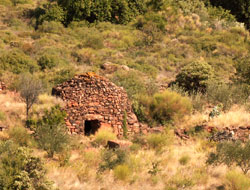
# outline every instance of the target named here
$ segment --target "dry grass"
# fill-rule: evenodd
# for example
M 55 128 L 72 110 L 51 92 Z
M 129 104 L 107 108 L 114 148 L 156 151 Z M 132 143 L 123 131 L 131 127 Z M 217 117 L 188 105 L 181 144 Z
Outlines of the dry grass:
M 101 174 L 97 172 L 100 161 L 101 162 L 100 158 L 103 148 L 88 148 L 82 151 L 74 151 L 71 153 L 71 157 L 69 165 L 62 167 L 58 167 L 58 163 L 55 161 L 51 161 L 47 162 L 48 173 L 47 177 L 55 182 L 55 186 L 65 190 L 95 189 L 110 190 L 135 190 L 168 189 L 169 187 L 173 187 L 179 190 L 181 185 L 187 185 L 186 189 L 207 189 L 216 189 L 216 187 L 222 184 L 227 171 L 227 167 L 219 166 L 214 168 L 205 166 L 206 156 L 206 152 L 202 151 L 199 151 L 200 142 L 196 141 L 183 142 L 175 139 L 173 144 L 171 145 L 160 154 L 155 150 L 149 149 L 140 150 L 136 153 L 129 153 L 129 157 L 125 164 L 127 165 L 131 173 L 126 180 L 122 181 L 116 179 L 113 170 L 107 170 Z M 148 172 L 152 169 L 152 163 L 156 162 L 160 163 L 157 169 L 156 175 L 152 175 Z M 185 155 L 189 155 L 189 161 L 184 165 L 180 164 L 179 159 Z
M 198 125 L 200 125 L 205 122 L 208 121 L 208 115 L 204 113 L 201 113 L 197 112 L 197 113 L 190 115 L 188 115 L 184 117 L 184 121 L 180 123 L 176 124 L 178 125 L 178 128 L 182 128 L 189 129 L 194 127 Z
M 249 126 L 250 122 L 250 113 L 248 112 L 242 107 L 235 106 L 229 111 L 225 113 L 223 113 L 209 122 L 209 126 L 212 126 L 220 128 L 229 127 L 237 127 L 235 128 L 242 126 Z
M 32 113 L 37 117 L 41 117 L 43 114 L 45 110 L 49 110 L 52 107 L 56 105 L 61 105 L 59 106 L 64 107 L 65 105 L 65 103 L 59 98 L 46 94 L 41 94 L 40 96 L 39 94 L 38 101 L 37 100 L 36 104 L 33 105 L 32 109 Z
M 25 118 L 25 105 L 21 100 L 18 94 L 13 92 L 6 92 L 8 93 L 0 94 L 0 110 L 4 116 L 4 118 L 2 122 L 0 119 L 0 124 L 1 124 L 8 127 L 11 126 L 20 125 Z

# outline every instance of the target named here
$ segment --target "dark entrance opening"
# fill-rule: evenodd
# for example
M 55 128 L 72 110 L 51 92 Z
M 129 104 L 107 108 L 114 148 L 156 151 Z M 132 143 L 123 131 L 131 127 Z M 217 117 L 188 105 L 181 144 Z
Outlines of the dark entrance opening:
M 97 132 L 100 127 L 100 121 L 96 120 L 87 120 L 85 121 L 84 134 L 87 136 L 89 136 L 93 134 L 93 135 Z

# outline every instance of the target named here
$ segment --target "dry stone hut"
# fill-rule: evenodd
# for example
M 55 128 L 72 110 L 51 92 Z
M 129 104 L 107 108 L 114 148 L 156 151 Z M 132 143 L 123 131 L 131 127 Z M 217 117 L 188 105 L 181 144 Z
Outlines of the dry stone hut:
M 131 105 L 129 101 L 126 93 L 122 88 L 118 87 L 107 79 L 103 77 L 97 75 L 93 73 L 89 73 L 85 74 L 76 76 L 72 79 L 61 84 L 57 86 L 52 89 L 52 94 L 61 97 L 66 103 L 65 109 L 67 113 L 66 123 L 68 127 L 71 132 L 82 133 L 86 135 L 94 134 L 100 127 L 111 127 L 114 133 L 118 136 L 123 136 L 123 129 L 122 124 L 124 120 L 124 114 L 126 111 L 127 117 L 127 128 L 128 134 L 135 133 L 139 133 L 139 124 L 137 119 L 135 115 L 132 110 Z

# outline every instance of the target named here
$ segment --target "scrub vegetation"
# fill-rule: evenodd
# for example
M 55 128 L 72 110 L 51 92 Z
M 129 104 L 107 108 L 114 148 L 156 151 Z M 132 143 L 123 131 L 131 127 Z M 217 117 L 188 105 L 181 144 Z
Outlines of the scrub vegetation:
M 249 25 L 250 5 L 248 0 L 220 1 L 206 0 L 0 0 L 0 81 L 6 84 L 7 90 L 0 91 L 0 129 L 5 129 L 0 131 L 0 189 L 41 190 L 119 189 L 148 190 L 155 189 L 170 190 L 223 189 L 246 190 L 250 188 L 249 165 L 249 140 L 242 141 L 216 142 L 209 137 L 219 129 L 249 127 L 250 119 L 250 44 Z M 125 89 L 131 102 L 133 110 L 141 124 L 150 128 L 154 132 L 131 135 L 127 129 L 128 113 L 124 112 L 123 122 L 124 136 L 122 140 L 129 143 L 127 147 L 109 150 L 106 145 L 109 140 L 117 141 L 117 137 L 112 130 L 101 129 L 94 135 L 86 136 L 75 134 L 69 135 L 64 120 L 66 114 L 63 110 L 65 102 L 50 95 L 53 87 L 75 76 L 87 72 L 92 72 L 105 77 Z M 181 129 L 188 131 L 189 139 L 183 140 L 176 136 L 176 131 Z M 201 130 L 202 126 L 215 127 L 215 131 L 209 133 Z

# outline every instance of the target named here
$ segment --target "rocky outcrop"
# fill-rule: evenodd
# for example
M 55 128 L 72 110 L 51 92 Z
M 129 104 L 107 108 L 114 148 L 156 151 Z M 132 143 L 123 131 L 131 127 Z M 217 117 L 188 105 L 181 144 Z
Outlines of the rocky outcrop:
M 122 127 L 124 119 L 126 113 L 127 128 L 128 134 L 131 134 L 140 132 L 139 123 L 135 115 L 132 110 L 131 104 L 128 99 L 127 95 L 124 89 L 120 87 L 118 87 L 107 79 L 103 77 L 97 75 L 93 73 L 89 73 L 85 74 L 76 76 L 70 80 L 63 83 L 53 88 L 52 94 L 58 96 L 63 99 L 66 103 L 65 110 L 67 113 L 66 123 L 71 132 L 82 133 L 89 134 L 89 133 L 93 134 L 97 129 L 104 126 L 108 127 L 109 125 L 113 130 L 113 132 L 119 136 L 123 136 L 123 127 Z
M 6 90 L 6 86 L 5 83 L 0 81 L 0 92 Z
M 225 141 L 223 140 L 233 141 L 237 140 L 246 141 L 250 139 L 250 126 L 245 126 L 247 127 L 242 126 L 236 127 L 228 127 L 222 128 L 209 126 L 205 125 L 200 125 L 202 126 L 197 126 L 193 128 L 188 130 L 184 129 L 176 129 L 175 131 L 175 135 L 182 139 L 189 139 L 189 135 L 191 134 L 198 133 L 202 131 L 205 131 L 211 134 L 211 135 L 209 138 L 209 140 L 216 141 Z

